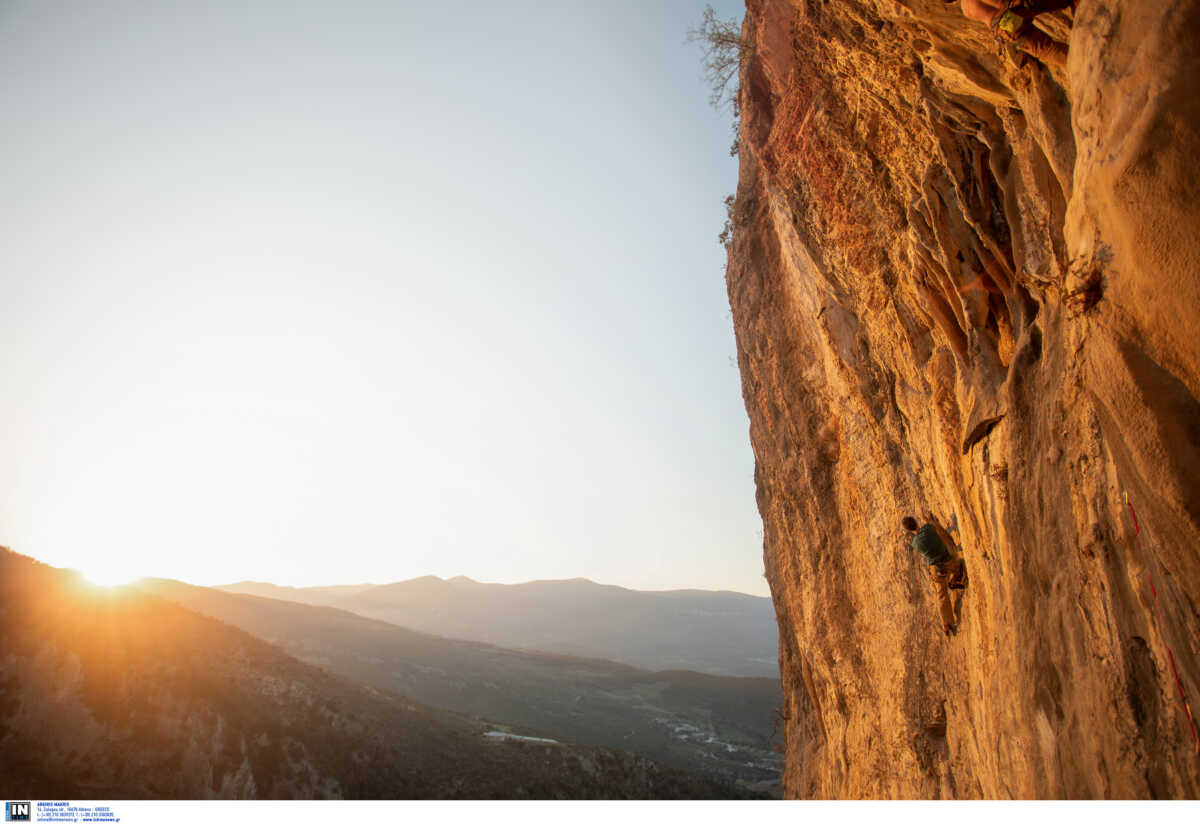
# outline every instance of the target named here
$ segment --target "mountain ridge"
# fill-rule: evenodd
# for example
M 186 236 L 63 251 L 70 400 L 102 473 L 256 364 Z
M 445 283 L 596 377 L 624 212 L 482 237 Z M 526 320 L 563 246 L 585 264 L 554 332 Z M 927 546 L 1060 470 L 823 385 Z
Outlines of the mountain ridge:
M 494 726 L 336 675 L 306 663 L 240 629 L 134 587 L 97 588 L 73 570 L 60 570 L 0 547 L 0 738 L 7 752 L 0 775 L 9 796 L 99 798 L 299 798 L 570 798 L 745 797 L 746 792 L 711 776 L 689 775 L 622 752 L 486 735 Z
M 690 587 L 663 589 L 641 589 L 614 584 L 603 584 L 585 577 L 559 578 L 541 578 L 509 584 L 500 582 L 481 581 L 462 574 L 446 578 L 430 574 L 406 579 L 381 583 L 343 584 L 289 585 L 276 584 L 272 582 L 246 579 L 226 584 L 192 584 L 220 590 L 245 594 L 258 594 L 247 589 L 251 587 L 260 587 L 292 592 L 350 590 L 359 591 L 425 581 L 435 581 L 444 583 L 502 587 L 520 587 L 533 585 L 566 583 L 585 584 L 637 593 L 655 595 L 665 595 L 689 593 L 715 595 L 728 595 L 770 602 L 770 596 L 761 596 L 734 590 Z
M 778 632 L 771 599 L 725 590 L 691 590 L 644 591 L 597 583 L 584 578 L 540 580 L 514 584 L 483 583 L 461 576 L 452 579 L 424 576 L 350 591 L 343 587 L 294 588 L 254 582 L 216 586 L 216 590 L 336 607 L 401 626 L 448 638 L 479 641 L 513 649 L 535 650 L 618 661 L 645 669 L 680 669 L 743 677 L 776 677 Z
M 429 705 L 522 728 L 532 735 L 564 738 L 592 746 L 619 747 L 687 770 L 719 769 L 724 776 L 762 785 L 767 791 L 778 782 L 776 757 L 771 751 L 772 730 L 781 694 L 778 679 L 713 675 L 685 670 L 644 670 L 623 663 L 551 652 L 507 649 L 482 642 L 442 638 L 337 608 L 228 592 L 164 579 L 145 579 L 140 587 L 276 644 L 298 658 L 375 687 L 397 691 Z

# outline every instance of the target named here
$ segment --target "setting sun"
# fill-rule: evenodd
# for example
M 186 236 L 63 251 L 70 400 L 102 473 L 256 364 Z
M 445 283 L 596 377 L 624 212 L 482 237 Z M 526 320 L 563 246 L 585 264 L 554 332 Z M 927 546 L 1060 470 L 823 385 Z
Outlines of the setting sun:
M 98 564 L 94 567 L 81 569 L 79 571 L 87 581 L 97 586 L 109 588 L 127 585 L 145 576 L 141 573 L 121 565 L 104 565 Z

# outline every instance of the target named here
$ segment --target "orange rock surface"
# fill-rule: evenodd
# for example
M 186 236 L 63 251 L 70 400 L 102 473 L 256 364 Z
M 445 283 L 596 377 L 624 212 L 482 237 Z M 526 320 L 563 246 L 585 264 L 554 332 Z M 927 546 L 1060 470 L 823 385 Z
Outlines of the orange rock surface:
M 803 798 L 1195 798 L 1200 792 L 1200 756 L 1188 710 L 1200 711 L 1200 54 L 1200 0 L 1080 0 L 1077 10 L 1043 16 L 1040 26 L 1070 48 L 1065 70 L 1024 58 L 942 0 L 748 0 L 741 82 L 740 177 L 727 277 L 752 440 L 767 573 L 779 616 L 787 752 L 786 795 Z M 903 515 L 953 522 L 970 577 L 956 635 L 944 637 L 929 576 L 900 525 Z

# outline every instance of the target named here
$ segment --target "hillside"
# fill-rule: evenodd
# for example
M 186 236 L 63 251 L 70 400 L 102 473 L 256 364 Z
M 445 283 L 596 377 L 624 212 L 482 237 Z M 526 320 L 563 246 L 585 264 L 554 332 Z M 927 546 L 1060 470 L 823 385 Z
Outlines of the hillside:
M 329 587 L 295 588 L 248 582 L 219 587 L 226 591 L 336 607 L 431 634 L 504 646 L 607 659 L 650 670 L 685 669 L 718 675 L 778 677 L 778 635 L 774 607 L 769 599 L 737 593 L 688 590 L 649 592 L 598 584 L 585 579 L 537 581 L 514 585 L 481 583 L 462 576 L 447 580 L 430 576 L 373 587 Z
M 0 547 L 0 745 L 6 755 L 0 765 L 0 785 L 7 797 L 138 799 L 142 798 L 704 798 L 745 796 L 728 783 L 667 769 L 626 753 L 485 736 L 494 727 L 417 704 L 396 694 L 361 685 L 301 662 L 242 631 L 135 589 L 97 589 L 69 570 L 54 569 Z
M 1200 794 L 1200 757 L 1192 711 L 1200 708 L 1200 168 L 1200 4 L 1194 0 L 1080 0 L 1077 8 L 1043 16 L 1039 25 L 1070 48 L 1065 66 L 1048 66 L 997 42 L 987 28 L 940 0 L 751 0 L 741 34 L 740 170 L 727 277 L 752 440 L 767 574 L 779 616 L 787 737 L 786 793 L 802 798 L 1193 798 Z M 956 636 L 943 636 L 927 570 L 910 547 L 900 519 L 929 513 L 956 525 L 969 577 Z
M 602 660 L 517 651 L 474 642 L 457 641 L 424 634 L 336 609 L 230 593 L 163 580 L 146 580 L 138 587 L 230 624 L 277 645 L 297 658 L 381 689 L 394 690 L 423 703 L 509 725 L 525 734 L 575 741 L 592 746 L 621 748 L 685 770 L 716 771 L 725 777 L 767 787 L 778 784 L 782 759 L 774 753 L 773 727 L 782 696 L 776 679 L 719 677 L 684 671 L 652 672 Z

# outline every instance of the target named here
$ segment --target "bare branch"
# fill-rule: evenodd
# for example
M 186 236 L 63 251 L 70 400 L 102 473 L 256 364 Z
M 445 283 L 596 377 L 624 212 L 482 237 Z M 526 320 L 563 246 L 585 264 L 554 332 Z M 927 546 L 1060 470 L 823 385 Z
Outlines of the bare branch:
M 703 64 L 706 79 L 710 84 L 712 91 L 709 102 L 718 110 L 730 104 L 736 113 L 739 70 L 744 60 L 748 58 L 751 46 L 741 35 L 741 24 L 737 19 L 718 20 L 712 6 L 706 6 L 700 25 L 688 30 L 687 43 L 700 43 L 703 53 Z

